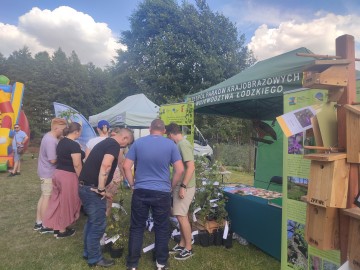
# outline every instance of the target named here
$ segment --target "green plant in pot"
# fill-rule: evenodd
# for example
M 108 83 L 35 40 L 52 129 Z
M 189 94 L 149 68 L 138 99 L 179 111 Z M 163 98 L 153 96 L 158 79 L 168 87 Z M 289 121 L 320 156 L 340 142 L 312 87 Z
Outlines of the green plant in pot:
M 107 227 L 106 231 L 107 237 L 118 237 L 116 241 L 113 242 L 110 248 L 110 255 L 114 258 L 118 258 L 122 256 L 124 250 L 127 246 L 128 242 L 128 236 L 129 228 L 128 223 L 129 219 L 127 214 L 121 208 L 112 207 L 110 215 L 107 218 Z M 120 206 L 122 206 L 122 200 L 120 200 Z
M 123 253 L 125 248 L 127 247 L 128 241 L 128 234 L 124 232 L 118 234 L 119 238 L 114 242 L 113 243 L 110 248 L 110 254 L 112 258 L 119 258 L 121 257 Z M 124 231 L 126 230 L 125 228 Z
M 210 221 L 216 221 L 220 226 L 224 226 L 223 220 L 228 216 L 226 209 L 225 210 L 226 199 L 223 192 L 223 185 L 221 182 L 221 177 L 220 173 L 221 164 L 215 161 L 210 167 L 206 162 L 204 157 L 200 157 L 195 160 L 196 172 L 196 190 L 195 199 L 191 206 L 192 213 L 196 209 L 200 207 L 201 209 L 197 214 L 198 219 L 203 222 Z

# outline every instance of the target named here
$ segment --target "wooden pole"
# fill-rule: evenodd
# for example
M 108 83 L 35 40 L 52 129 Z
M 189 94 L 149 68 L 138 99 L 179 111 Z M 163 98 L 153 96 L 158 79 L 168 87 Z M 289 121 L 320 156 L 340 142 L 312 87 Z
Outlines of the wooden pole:
M 341 105 L 347 104 L 351 104 L 356 101 L 356 86 L 355 63 L 355 41 L 353 36 L 348 35 L 344 35 L 336 38 L 336 55 L 341 57 L 350 61 L 349 68 L 349 73 L 348 84 L 338 102 L 338 109 L 337 113 L 338 121 L 338 147 L 346 149 L 346 113 L 345 108 Z M 349 217 L 342 214 L 340 210 L 340 242 L 341 264 L 347 262 L 349 226 Z M 359 191 L 359 173 L 358 164 L 354 164 L 350 164 L 349 185 L 347 207 L 348 208 L 356 207 L 353 203 L 357 194 Z

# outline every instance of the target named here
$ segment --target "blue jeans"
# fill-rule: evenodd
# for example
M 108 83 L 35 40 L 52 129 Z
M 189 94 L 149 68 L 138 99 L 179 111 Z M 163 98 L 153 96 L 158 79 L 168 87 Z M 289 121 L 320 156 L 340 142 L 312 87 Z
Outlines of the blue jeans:
M 87 257 L 89 265 L 90 264 L 96 263 L 103 258 L 101 250 L 100 241 L 105 231 L 106 227 L 106 199 L 104 199 L 96 193 L 90 190 L 91 186 L 79 186 L 79 195 L 88 218 L 84 228 L 84 247 L 83 256 Z
M 155 255 L 158 263 L 164 265 L 166 264 L 169 256 L 168 249 L 168 243 L 170 238 L 169 227 L 169 220 L 171 204 L 171 196 L 170 192 L 165 192 L 143 189 L 135 189 L 132 196 L 131 211 L 131 218 L 129 242 L 128 250 L 129 252 L 127 259 L 127 267 L 137 267 L 140 258 L 143 241 L 143 235 L 146 225 L 146 221 L 148 217 L 150 208 L 151 209 L 154 222 L 155 240 Z

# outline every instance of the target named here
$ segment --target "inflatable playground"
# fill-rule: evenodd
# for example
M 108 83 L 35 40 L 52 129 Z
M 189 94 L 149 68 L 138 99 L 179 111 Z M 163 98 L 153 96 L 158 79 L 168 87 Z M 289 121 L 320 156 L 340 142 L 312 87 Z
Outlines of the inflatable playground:
M 12 139 L 14 136 L 14 125 L 19 124 L 22 130 L 30 137 L 30 133 L 29 124 L 26 116 L 23 110 L 21 109 L 23 96 L 25 87 L 23 83 L 17 82 L 10 86 L 10 81 L 5 75 L 0 75 L 0 171 L 6 171 L 14 165 L 12 143 Z M 26 149 L 29 141 L 28 141 L 24 148 Z

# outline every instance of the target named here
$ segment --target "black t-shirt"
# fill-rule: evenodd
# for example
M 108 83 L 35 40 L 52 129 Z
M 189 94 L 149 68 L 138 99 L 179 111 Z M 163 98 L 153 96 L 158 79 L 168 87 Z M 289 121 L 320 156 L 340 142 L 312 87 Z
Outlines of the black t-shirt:
M 81 160 L 85 157 L 85 153 L 81 150 L 80 144 L 66 137 L 64 137 L 64 138 L 60 140 L 58 144 L 56 149 L 57 159 L 57 169 L 71 172 L 75 172 L 72 159 L 71 154 L 77 153 L 81 153 Z
M 110 183 L 111 181 L 118 162 L 118 158 L 120 151 L 120 146 L 116 140 L 112 138 L 108 138 L 95 145 L 95 146 L 91 151 L 87 159 L 86 160 L 79 177 L 79 181 L 84 181 L 88 185 L 93 185 L 98 186 L 98 178 L 101 165 L 105 154 L 109 154 L 114 156 L 114 160 L 112 164 L 110 172 L 107 179 L 106 185 Z

